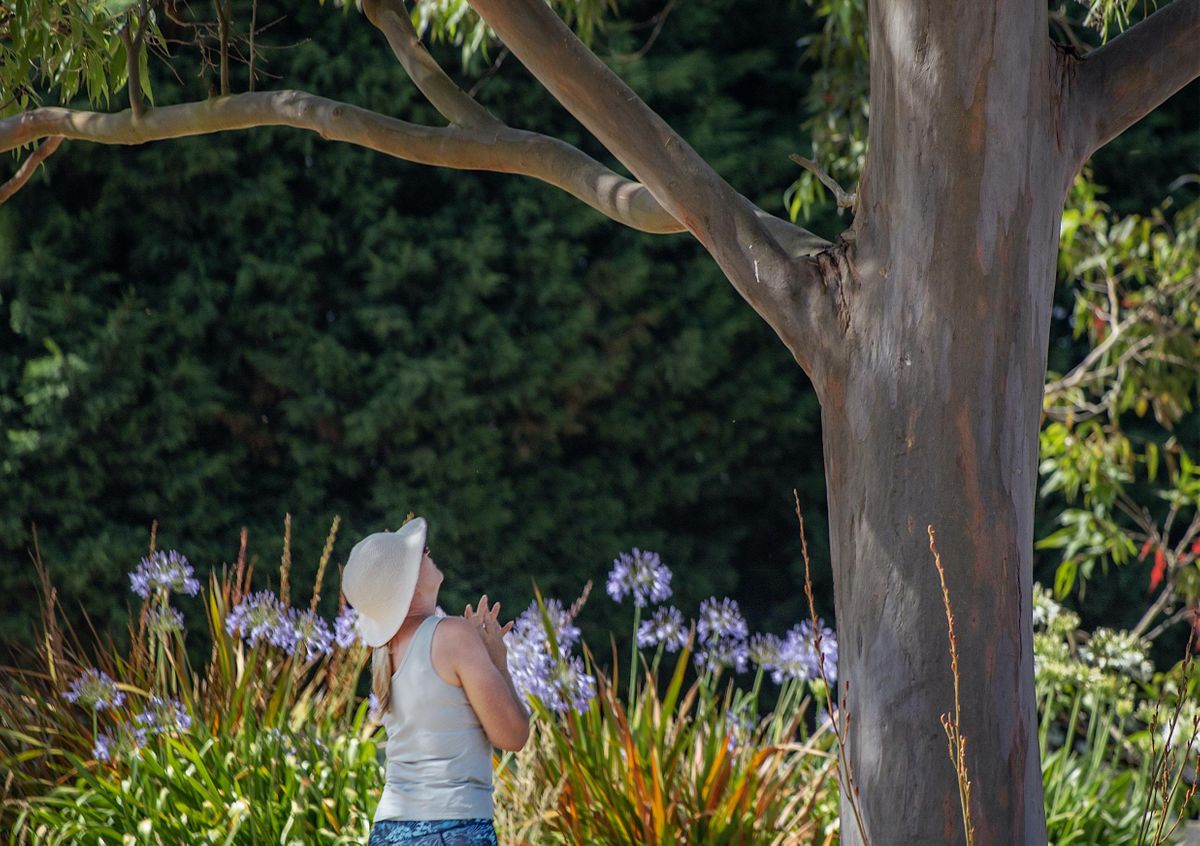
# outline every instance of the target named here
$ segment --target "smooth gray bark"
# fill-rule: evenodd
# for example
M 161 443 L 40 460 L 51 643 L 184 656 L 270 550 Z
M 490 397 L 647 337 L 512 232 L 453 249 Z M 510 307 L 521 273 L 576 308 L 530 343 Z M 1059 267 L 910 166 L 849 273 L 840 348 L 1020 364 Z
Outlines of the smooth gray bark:
M 897 0 L 871 6 L 871 118 L 868 159 L 846 254 L 849 321 L 836 365 L 817 386 L 821 401 L 839 639 L 839 693 L 849 712 L 849 759 L 869 842 L 876 846 L 965 842 L 956 778 L 939 716 L 954 707 L 945 613 L 926 528 L 933 524 L 946 572 L 958 633 L 962 706 L 976 843 L 1009 846 L 1046 843 L 1036 726 L 1031 620 L 1032 545 L 1039 430 L 1060 214 L 1073 169 L 1057 147 L 1056 54 L 1046 39 L 1045 6 L 1026 1 L 989 3 L 988 14 L 956 14 L 944 4 Z M 843 791 L 842 844 L 860 844 L 847 791 Z

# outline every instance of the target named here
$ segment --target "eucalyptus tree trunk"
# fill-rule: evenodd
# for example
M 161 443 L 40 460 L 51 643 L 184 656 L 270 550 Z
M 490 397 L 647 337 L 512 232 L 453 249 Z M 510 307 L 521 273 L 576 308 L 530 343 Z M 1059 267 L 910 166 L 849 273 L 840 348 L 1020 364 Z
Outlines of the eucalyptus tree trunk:
M 854 223 L 845 241 L 845 351 L 820 384 L 839 638 L 839 697 L 845 701 L 849 766 L 868 840 L 875 846 L 964 842 L 964 826 L 957 781 L 940 715 L 955 710 L 947 621 L 927 528 L 934 526 L 956 622 L 965 758 L 971 789 L 970 813 L 978 845 L 1046 843 L 1036 723 L 1031 625 L 1032 546 L 1039 429 L 1061 209 L 1074 167 L 1056 146 L 1057 56 L 1046 38 L 1045 5 L 1000 2 L 965 16 L 904 0 L 871 6 L 871 120 L 868 158 Z M 861 843 L 849 790 L 843 790 L 842 843 Z

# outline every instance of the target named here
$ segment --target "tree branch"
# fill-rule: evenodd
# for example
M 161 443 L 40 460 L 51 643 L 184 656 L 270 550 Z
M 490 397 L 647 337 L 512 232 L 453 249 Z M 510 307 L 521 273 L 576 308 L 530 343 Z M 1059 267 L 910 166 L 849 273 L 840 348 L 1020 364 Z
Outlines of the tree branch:
M 457 86 L 426 50 L 413 26 L 407 10 L 402 0 L 363 0 L 363 10 L 367 17 L 385 36 L 394 53 L 408 75 L 433 106 L 451 123 L 462 126 L 486 126 L 500 123 L 491 113 Z
M 406 72 L 429 101 L 452 124 L 465 127 L 509 128 L 452 80 L 425 48 L 412 24 L 403 0 L 363 0 L 363 10 L 369 20 L 383 33 Z M 814 254 L 830 246 L 828 242 L 760 209 L 755 209 L 760 221 L 791 256 L 805 256 Z M 647 201 L 657 204 L 643 186 L 630 182 L 629 186 L 645 193 Z M 672 232 L 686 232 L 681 224 Z
M 784 300 L 791 307 L 789 288 L 812 281 L 809 266 L 800 267 L 780 245 L 754 204 L 734 190 L 697 153 L 576 37 L 543 0 L 468 0 L 540 83 L 633 173 L 673 217 L 682 222 L 707 249 L 744 298 L 778 330 Z
M 408 161 L 452 168 L 520 174 L 535 178 L 560 188 L 613 220 L 635 229 L 658 234 L 683 232 L 681 224 L 665 211 L 644 186 L 623 177 L 565 142 L 541 134 L 517 130 L 498 124 L 487 128 L 425 127 L 388 117 L 362 108 L 299 91 L 245 93 L 193 103 L 153 108 L 135 121 L 130 110 L 111 114 L 42 107 L 0 120 L 0 154 L 44 137 L 55 136 L 114 145 L 133 145 L 161 140 L 264 126 L 287 126 L 314 131 L 324 138 L 365 147 Z
M 129 11 L 126 24 L 120 31 L 119 36 L 126 53 L 127 85 L 128 96 L 133 117 L 138 120 L 144 112 L 143 94 L 140 77 L 140 46 L 142 33 L 135 39 L 131 34 L 133 23 L 133 12 Z
M 1200 74 L 1200 0 L 1175 0 L 1107 44 L 1074 63 L 1074 79 L 1069 84 L 1065 121 L 1076 140 L 1074 151 L 1080 164 L 1095 151 L 1135 123 Z
M 828 172 L 815 161 L 802 157 L 797 154 L 791 154 L 789 159 L 813 173 L 834 196 L 838 209 L 850 209 L 854 207 L 856 199 L 854 194 L 846 192 Z
M 684 225 L 710 253 L 734 287 L 777 334 L 809 376 L 820 384 L 824 369 L 842 341 L 837 327 L 844 324 L 845 305 L 837 267 L 838 248 L 793 224 L 768 215 L 735 190 L 651 108 L 580 41 L 543 0 L 467 0 L 542 85 L 632 172 L 669 214 Z
M 35 172 L 38 166 L 57 150 L 64 139 L 60 136 L 47 138 L 22 164 L 14 176 L 0 186 L 0 206 L 5 202 L 25 185 Z

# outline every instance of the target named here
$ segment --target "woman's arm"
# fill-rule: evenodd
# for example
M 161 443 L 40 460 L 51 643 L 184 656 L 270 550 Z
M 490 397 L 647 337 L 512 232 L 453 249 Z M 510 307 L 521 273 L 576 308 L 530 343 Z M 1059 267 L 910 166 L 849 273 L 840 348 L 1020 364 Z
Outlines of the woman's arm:
M 463 618 L 451 617 L 442 621 L 438 628 L 445 631 L 454 663 L 455 673 L 490 742 L 499 749 L 516 751 L 523 747 L 529 736 L 529 719 L 508 671 L 502 635 L 481 632 L 478 623 Z

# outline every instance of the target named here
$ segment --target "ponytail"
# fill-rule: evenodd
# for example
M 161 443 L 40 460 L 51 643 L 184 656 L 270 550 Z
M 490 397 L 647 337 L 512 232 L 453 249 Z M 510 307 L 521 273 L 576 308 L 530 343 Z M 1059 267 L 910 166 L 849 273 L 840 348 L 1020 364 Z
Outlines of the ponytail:
M 372 691 L 378 701 L 378 714 L 384 714 L 390 710 L 391 700 L 391 680 L 390 643 L 385 645 L 373 648 L 371 658 L 372 682 Z

